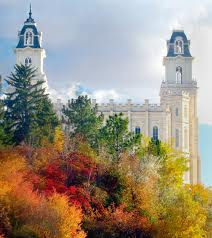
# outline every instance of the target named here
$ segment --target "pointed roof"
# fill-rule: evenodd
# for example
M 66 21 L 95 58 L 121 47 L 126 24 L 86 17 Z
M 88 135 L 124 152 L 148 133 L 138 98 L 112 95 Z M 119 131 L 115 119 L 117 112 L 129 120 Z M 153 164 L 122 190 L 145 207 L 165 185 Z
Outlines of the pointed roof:
M 30 5 L 29 16 L 25 22 L 24 21 L 24 25 L 19 33 L 19 40 L 18 44 L 16 48 L 24 48 L 28 47 L 33 48 L 41 48 L 41 44 L 40 40 L 41 34 L 42 33 L 38 32 L 36 24 L 33 18 L 32 17 L 32 8 L 30 3 Z M 26 31 L 31 30 L 33 33 L 34 40 L 33 41 L 33 45 L 31 45 L 29 46 L 24 44 L 24 36 L 26 32 Z
M 33 23 L 34 25 L 35 22 L 33 18 L 32 17 L 32 8 L 30 3 L 30 7 L 29 16 L 25 22 L 25 24 L 29 23 Z

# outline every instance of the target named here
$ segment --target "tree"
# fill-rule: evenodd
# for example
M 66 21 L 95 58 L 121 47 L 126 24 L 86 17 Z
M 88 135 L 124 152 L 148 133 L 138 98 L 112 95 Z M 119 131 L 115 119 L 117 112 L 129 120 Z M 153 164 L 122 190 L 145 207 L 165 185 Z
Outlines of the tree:
M 4 112 L 4 108 L 3 99 L 1 98 L 2 96 L 2 80 L 0 75 L 0 147 L 3 143 L 4 133 L 4 122 L 3 124 L 4 120 L 3 122 Z
M 31 175 L 29 167 L 23 155 L 20 154 L 18 150 L 14 149 L 8 150 L 0 150 L 0 236 L 19 238 L 36 238 L 40 237 L 53 238 L 59 237 L 64 238 L 76 237 L 77 238 L 85 238 L 85 234 L 81 227 L 82 218 L 83 218 L 82 210 L 69 201 L 67 196 L 54 192 L 48 196 L 40 193 L 36 190 L 31 181 Z
M 10 76 L 6 80 L 7 84 L 8 82 L 10 92 L 6 93 L 6 98 L 4 101 L 4 105 L 6 109 L 4 117 L 5 125 L 5 132 L 12 137 L 10 137 L 4 142 L 17 145 L 24 144 L 22 143 L 36 145 L 40 142 L 43 137 L 51 135 L 58 123 L 55 113 L 53 111 L 53 107 L 46 94 L 45 93 L 45 89 L 43 86 L 44 81 L 36 80 L 36 69 L 33 69 L 31 66 L 17 65 L 14 68 L 14 73 L 12 72 Z
M 141 135 L 140 134 L 136 134 L 128 131 L 128 120 L 127 118 L 123 118 L 123 114 L 118 114 L 120 115 L 114 114 L 116 115 L 111 116 L 107 119 L 106 124 L 100 131 L 100 138 L 101 144 L 107 147 L 108 148 L 108 152 L 112 155 L 115 160 L 119 160 L 121 153 L 125 152 L 130 149 L 131 153 L 135 148 L 136 146 L 140 144 Z
M 158 220 L 157 227 L 156 237 L 173 238 L 171 237 L 187 238 L 191 237 L 198 238 L 205 237 L 205 233 L 204 229 L 206 224 L 207 214 L 207 209 L 198 201 L 194 198 L 192 193 L 192 189 L 190 190 L 185 187 L 181 187 L 180 189 L 169 186 L 161 199 L 160 206 L 161 204 L 160 211 L 160 219 Z M 200 200 L 204 194 L 199 193 Z
M 70 137 L 80 134 L 92 147 L 96 147 L 97 145 L 97 140 L 100 127 L 101 128 L 103 120 L 103 116 L 97 114 L 97 105 L 92 105 L 92 103 L 90 99 L 86 96 L 80 96 L 76 99 L 72 99 L 72 100 L 68 102 L 68 105 L 63 107 L 64 120 L 70 132 Z
M 149 231 L 151 226 L 147 218 L 141 215 L 136 211 L 131 211 L 124 205 L 116 207 L 113 205 L 107 208 L 103 208 L 101 212 L 96 211 L 85 219 L 85 226 L 88 231 L 88 238 L 106 238 L 110 237 L 115 238 L 138 237 L 151 238 L 151 234 Z
M 36 123 L 35 127 L 31 130 L 29 140 L 30 144 L 35 145 L 37 145 L 48 144 L 49 142 L 54 144 L 55 140 L 58 135 L 59 129 L 59 121 L 57 116 L 54 111 L 52 102 L 51 102 L 49 98 L 45 97 L 44 97 L 37 106 L 36 119 Z

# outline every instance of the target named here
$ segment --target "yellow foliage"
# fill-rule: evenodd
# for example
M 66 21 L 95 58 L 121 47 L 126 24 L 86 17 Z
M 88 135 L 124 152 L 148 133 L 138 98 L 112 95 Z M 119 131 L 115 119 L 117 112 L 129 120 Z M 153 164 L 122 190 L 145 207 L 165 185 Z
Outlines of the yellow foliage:
M 46 147 L 37 148 L 33 151 L 32 160 L 33 170 L 38 172 L 39 171 L 46 167 L 48 164 L 58 158 L 58 151 L 55 150 L 54 147 L 50 146 Z
M 55 129 L 54 140 L 53 145 L 56 150 L 60 152 L 62 152 L 64 148 L 65 141 L 65 137 L 63 132 L 60 127 L 56 127 Z
M 47 201 L 40 205 L 37 211 L 37 213 L 31 225 L 32 229 L 36 231 L 36 232 L 40 237 L 51 238 L 59 238 L 57 237 L 64 238 L 85 238 L 86 236 L 84 232 L 81 229 L 82 213 L 80 209 L 70 205 L 67 197 L 55 193 L 54 195 L 50 197 Z
M 55 193 L 52 197 L 47 198 L 33 191 L 33 187 L 30 181 L 26 181 L 26 176 L 28 169 L 24 158 L 22 158 L 17 152 L 0 151 L 0 235 L 3 230 L 6 237 L 31 237 L 31 235 L 36 237 L 55 238 L 85 238 L 86 236 L 81 228 L 82 214 L 81 209 L 70 205 L 67 197 Z
M 162 201 L 160 209 L 160 218 L 157 224 L 157 237 L 172 238 L 188 238 L 192 237 L 197 238 L 202 238 L 205 234 L 204 229 L 207 218 L 207 210 L 199 202 L 194 200 L 191 193 L 188 189 L 182 187 L 179 189 L 169 188 L 169 191 L 166 191 L 163 195 Z

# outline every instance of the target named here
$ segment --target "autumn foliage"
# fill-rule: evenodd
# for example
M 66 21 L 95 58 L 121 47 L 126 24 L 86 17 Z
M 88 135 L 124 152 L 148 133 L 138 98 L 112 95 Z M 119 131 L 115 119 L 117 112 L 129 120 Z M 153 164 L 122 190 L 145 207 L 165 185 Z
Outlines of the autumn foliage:
M 164 152 L 158 157 L 149 148 L 142 148 L 142 153 L 137 155 L 123 154 L 118 162 L 112 160 L 104 154 L 97 154 L 85 144 L 81 144 L 73 150 L 66 153 L 58 151 L 58 147 L 50 146 L 35 148 L 24 146 L 11 149 L 1 149 L 0 154 L 0 232 L 2 237 L 14 237 L 69 238 L 74 237 L 78 238 L 89 237 L 95 238 L 114 237 L 186 237 L 203 237 L 205 233 L 205 225 L 207 217 L 207 211 L 209 204 L 209 191 L 200 185 L 193 186 L 183 184 L 182 177 L 186 167 L 186 160 L 179 154 L 162 144 Z
M 63 109 L 62 124 L 54 112 L 52 103 L 41 86 L 43 82 L 32 84 L 35 70 L 28 66 L 15 66 L 15 71 L 7 80 L 15 91 L 6 95 L 5 99 L 0 100 L 0 238 L 144 238 L 201 238 L 206 236 L 206 223 L 208 216 L 208 211 L 211 206 L 212 197 L 210 191 L 201 185 L 186 185 L 183 180 L 189 162 L 185 155 L 158 140 L 147 138 L 140 134 L 128 131 L 128 121 L 123 114 L 117 115 L 112 115 L 103 123 L 103 115 L 99 115 L 97 108 L 87 96 L 80 96 L 76 99 L 72 99 Z

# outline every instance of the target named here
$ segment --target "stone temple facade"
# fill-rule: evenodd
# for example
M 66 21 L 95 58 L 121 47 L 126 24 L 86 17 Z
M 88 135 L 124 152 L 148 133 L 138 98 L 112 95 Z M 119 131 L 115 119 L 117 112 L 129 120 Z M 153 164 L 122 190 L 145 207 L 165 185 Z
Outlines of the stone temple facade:
M 137 133 L 141 133 L 148 137 L 152 137 L 168 143 L 172 143 L 172 146 L 178 150 L 183 152 L 190 158 L 189 163 L 189 169 L 184 178 L 185 182 L 195 184 L 200 182 L 200 161 L 198 149 L 198 129 L 197 106 L 197 83 L 192 76 L 192 63 L 194 59 L 190 52 L 190 43 L 183 30 L 173 30 L 170 40 L 167 41 L 167 54 L 163 59 L 163 64 L 165 68 L 165 80 L 161 83 L 160 96 L 160 104 L 151 104 L 146 99 L 144 104 L 134 104 L 129 99 L 126 104 L 118 104 L 111 100 L 107 103 L 99 105 L 99 113 L 103 113 L 106 117 L 115 113 L 123 113 L 129 120 L 129 130 Z M 30 8 L 29 16 L 18 35 L 19 39 L 18 44 L 15 50 L 17 64 L 22 64 L 31 65 L 37 68 L 38 79 L 45 81 L 47 87 L 47 79 L 43 69 L 43 63 L 46 56 L 45 51 L 42 47 L 42 34 L 38 31 Z M 59 99 L 55 105 L 55 110 L 61 115 L 62 102 Z M 95 105 L 95 100 L 92 101 Z
M 107 103 L 98 105 L 99 111 L 103 113 L 106 119 L 110 115 L 122 112 L 129 120 L 129 130 L 137 133 L 141 133 L 148 137 L 152 137 L 168 143 L 178 150 L 183 152 L 190 158 L 189 163 L 189 170 L 185 175 L 184 179 L 186 183 L 190 183 L 195 184 L 200 182 L 200 161 L 198 149 L 198 129 L 197 106 L 197 83 L 192 76 L 192 63 L 194 59 L 191 55 L 190 50 L 190 43 L 183 30 L 173 30 L 170 40 L 167 41 L 167 54 L 163 59 L 163 64 L 165 68 L 165 80 L 161 83 L 160 94 L 160 104 L 151 104 L 146 99 L 144 104 L 133 104 L 131 100 L 128 100 L 126 104 L 118 104 L 111 100 Z

